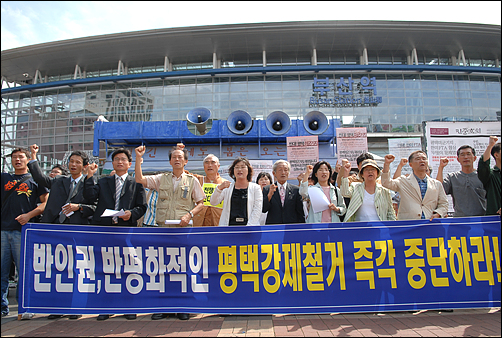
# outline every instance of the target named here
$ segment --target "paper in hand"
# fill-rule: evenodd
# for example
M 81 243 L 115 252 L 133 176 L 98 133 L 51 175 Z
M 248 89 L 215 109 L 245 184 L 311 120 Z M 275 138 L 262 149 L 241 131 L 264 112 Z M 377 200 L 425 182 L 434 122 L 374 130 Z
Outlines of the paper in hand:
M 167 225 L 178 225 L 180 224 L 180 220 L 166 220 L 165 223 Z M 193 221 L 191 219 L 188 224 L 191 225 L 193 225 Z
M 312 186 L 308 188 L 308 192 L 312 208 L 315 213 L 323 211 L 328 209 L 330 203 L 323 191 L 317 187 L 312 187 Z
M 68 217 L 69 217 L 75 213 L 72 211 L 70 211 L 67 215 L 65 212 L 65 216 Z M 70 204 L 71 203 L 66 203 L 66 204 L 62 206 L 64 207 Z
M 122 209 L 119 211 L 114 210 L 110 209 L 105 209 L 105 210 L 101 216 L 102 217 L 115 217 L 113 216 L 119 217 L 125 215 L 125 213 L 123 209 Z

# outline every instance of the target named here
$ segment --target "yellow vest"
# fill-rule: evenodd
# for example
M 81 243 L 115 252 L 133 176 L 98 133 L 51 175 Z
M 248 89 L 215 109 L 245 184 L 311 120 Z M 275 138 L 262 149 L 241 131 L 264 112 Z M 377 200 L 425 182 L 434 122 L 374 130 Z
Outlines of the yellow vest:
M 156 221 L 159 226 L 165 227 L 165 220 L 180 220 L 183 216 L 194 208 L 195 204 L 192 198 L 192 193 L 194 186 L 195 177 L 189 174 L 183 174 L 181 179 L 177 187 L 176 191 L 174 191 L 172 179 L 173 177 L 172 171 L 166 174 L 162 174 L 160 181 L 159 192 L 156 213 Z M 172 227 L 180 227 L 178 226 L 169 225 Z

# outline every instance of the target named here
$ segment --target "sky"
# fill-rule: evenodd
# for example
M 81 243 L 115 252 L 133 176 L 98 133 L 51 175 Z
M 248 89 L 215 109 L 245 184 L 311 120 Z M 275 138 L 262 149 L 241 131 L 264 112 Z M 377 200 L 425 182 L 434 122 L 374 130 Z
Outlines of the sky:
M 501 25 L 501 1 L 496 1 L 405 1 L 396 2 L 374 1 L 344 1 L 277 1 L 256 2 L 234 1 L 189 1 L 122 1 L 1 1 L 1 51 L 41 43 L 99 35 L 143 30 L 212 25 L 296 21 L 349 20 L 430 21 L 475 23 Z

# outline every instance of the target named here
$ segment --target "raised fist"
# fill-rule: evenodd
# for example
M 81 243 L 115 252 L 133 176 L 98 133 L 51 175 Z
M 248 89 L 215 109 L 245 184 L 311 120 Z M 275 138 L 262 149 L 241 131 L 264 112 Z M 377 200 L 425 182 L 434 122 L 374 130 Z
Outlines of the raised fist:
M 231 184 L 230 181 L 225 181 L 221 183 L 218 187 L 219 190 L 223 190 L 231 186 L 229 185 Z
M 98 169 L 98 164 L 94 163 L 90 163 L 87 167 L 87 176 L 90 177 L 94 175 Z
M 391 154 L 387 154 L 386 156 L 385 154 L 384 161 L 387 165 L 388 164 L 392 163 L 395 159 L 395 156 Z
M 400 166 L 402 167 L 408 163 L 408 159 L 406 158 L 401 158 L 399 165 Z
M 494 136 L 490 136 L 489 142 L 489 146 L 494 146 L 497 142 L 498 141 L 498 137 Z
M 136 157 L 137 157 L 141 158 L 144 154 L 146 150 L 146 148 L 143 144 L 142 146 L 137 146 L 139 147 L 135 148 Z
M 447 157 L 444 157 L 440 159 L 439 166 L 440 167 L 442 168 L 448 165 L 449 161 Z

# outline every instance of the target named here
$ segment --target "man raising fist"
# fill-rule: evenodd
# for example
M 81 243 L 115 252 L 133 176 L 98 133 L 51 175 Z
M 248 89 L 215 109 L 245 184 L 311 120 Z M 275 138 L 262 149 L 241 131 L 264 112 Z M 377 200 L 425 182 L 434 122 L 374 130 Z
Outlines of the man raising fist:
M 448 202 L 441 182 L 431 178 L 427 175 L 428 165 L 428 161 L 425 152 L 421 151 L 415 151 L 409 156 L 408 161 L 413 171 L 413 175 L 405 176 L 401 176 L 395 179 L 390 179 L 390 164 L 395 160 L 395 156 L 391 154 L 386 155 L 382 175 L 382 186 L 400 193 L 401 197 L 400 205 L 397 216 L 398 220 L 419 219 L 430 219 L 447 216 Z

